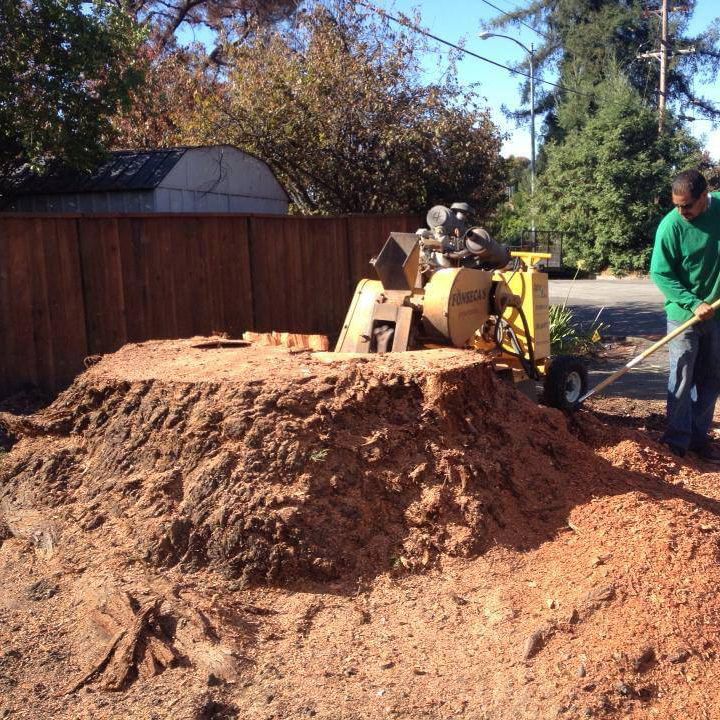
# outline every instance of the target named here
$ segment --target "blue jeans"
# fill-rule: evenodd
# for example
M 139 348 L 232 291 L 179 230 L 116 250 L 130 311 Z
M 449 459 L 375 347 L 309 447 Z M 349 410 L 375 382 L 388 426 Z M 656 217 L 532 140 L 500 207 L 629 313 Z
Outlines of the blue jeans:
M 708 442 L 716 401 L 720 392 L 720 319 L 717 315 L 711 319 L 701 322 L 684 331 L 669 343 L 669 363 L 670 367 L 667 400 L 667 428 L 663 436 L 663 441 L 683 450 L 696 449 Z M 668 320 L 668 333 L 677 328 L 681 324 Z

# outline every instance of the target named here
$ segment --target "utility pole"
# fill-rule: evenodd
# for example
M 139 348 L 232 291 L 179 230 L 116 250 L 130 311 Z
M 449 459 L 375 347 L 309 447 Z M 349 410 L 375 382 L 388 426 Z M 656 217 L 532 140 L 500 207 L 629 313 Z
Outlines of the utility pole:
M 696 52 L 694 47 L 676 50 L 671 56 L 669 52 L 668 12 L 689 12 L 689 6 L 674 6 L 669 9 L 668 0 L 662 0 L 661 8 L 646 8 L 644 12 L 645 16 L 654 15 L 660 15 L 661 34 L 659 51 L 644 53 L 636 57 L 640 59 L 654 58 L 660 61 L 659 93 L 658 102 L 658 128 L 661 134 L 664 130 L 667 95 L 667 74 L 669 58 L 675 55 L 690 54 Z
M 666 100 L 668 46 L 668 0 L 662 0 L 661 17 L 660 65 L 659 95 L 658 104 L 659 121 L 658 125 L 659 133 L 663 134 L 664 126 Z

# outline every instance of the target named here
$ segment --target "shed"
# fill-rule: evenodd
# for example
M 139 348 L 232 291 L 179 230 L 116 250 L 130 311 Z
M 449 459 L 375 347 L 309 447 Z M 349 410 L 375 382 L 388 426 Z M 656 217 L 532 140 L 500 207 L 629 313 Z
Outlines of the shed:
M 111 152 L 103 164 L 91 172 L 83 172 L 57 164 L 41 177 L 26 169 L 12 180 L 12 198 L 4 211 L 36 213 L 121 213 L 129 212 L 166 213 L 228 212 L 235 213 L 287 214 L 289 198 L 287 194 L 265 162 L 232 146 L 220 145 L 200 147 L 183 147 L 136 151 L 128 150 Z

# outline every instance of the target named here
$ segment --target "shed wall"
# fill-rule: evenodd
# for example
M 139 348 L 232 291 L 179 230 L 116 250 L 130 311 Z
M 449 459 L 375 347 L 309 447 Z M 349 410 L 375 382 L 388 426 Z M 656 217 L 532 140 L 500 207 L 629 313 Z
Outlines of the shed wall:
M 189 149 L 158 186 L 158 211 L 170 211 L 175 206 L 174 212 L 232 212 L 274 214 L 287 214 L 288 197 L 270 169 L 265 163 L 232 147 L 220 146 L 214 147 Z M 172 195 L 182 190 L 182 199 Z
M 195 191 L 185 189 L 160 187 L 155 192 L 155 212 L 182 213 L 204 212 L 219 213 L 268 214 L 287 215 L 288 201 L 284 200 L 249 197 L 210 192 Z

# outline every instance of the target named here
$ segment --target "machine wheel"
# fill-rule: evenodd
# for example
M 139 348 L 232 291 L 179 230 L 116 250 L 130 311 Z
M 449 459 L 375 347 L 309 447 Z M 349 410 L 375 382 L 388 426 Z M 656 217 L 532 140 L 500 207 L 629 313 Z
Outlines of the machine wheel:
M 583 361 L 578 356 L 564 355 L 552 358 L 545 377 L 544 385 L 543 400 L 545 404 L 563 410 L 575 410 L 579 405 L 580 398 L 584 396 L 588 388 L 588 376 L 587 369 Z

